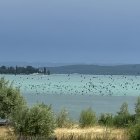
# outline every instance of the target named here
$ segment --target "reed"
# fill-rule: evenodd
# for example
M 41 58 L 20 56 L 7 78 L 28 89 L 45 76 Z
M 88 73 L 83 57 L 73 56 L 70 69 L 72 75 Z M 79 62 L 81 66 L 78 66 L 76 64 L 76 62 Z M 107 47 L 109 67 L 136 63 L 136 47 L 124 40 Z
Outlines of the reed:
M 89 128 L 79 129 L 81 128 L 71 129 L 56 129 L 55 133 L 57 138 L 59 139 L 57 140 L 128 140 L 128 138 L 126 134 L 126 131 L 123 129 L 117 129 L 102 127 L 94 126 L 96 127 Z

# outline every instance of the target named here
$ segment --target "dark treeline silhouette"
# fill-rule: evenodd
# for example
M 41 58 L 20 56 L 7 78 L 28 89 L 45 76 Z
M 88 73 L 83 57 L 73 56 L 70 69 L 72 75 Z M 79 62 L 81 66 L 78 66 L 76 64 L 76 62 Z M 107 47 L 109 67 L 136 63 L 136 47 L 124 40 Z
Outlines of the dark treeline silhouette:
M 105 65 L 88 65 L 84 64 L 78 65 L 79 64 L 75 65 L 60 66 L 56 67 L 48 67 L 46 68 L 50 70 L 52 74 L 71 74 L 75 73 L 84 74 L 103 75 L 140 75 L 140 64 L 136 64 L 120 65 L 111 65 L 113 66 Z
M 50 75 L 50 71 L 45 68 L 47 67 L 41 68 L 35 68 L 31 66 L 21 67 L 17 67 L 19 66 L 14 67 L 10 66 L 11 67 L 1 66 L 0 69 L 0 74 L 16 74 L 14 75 L 19 74 L 29 74 L 38 73 L 48 75 Z

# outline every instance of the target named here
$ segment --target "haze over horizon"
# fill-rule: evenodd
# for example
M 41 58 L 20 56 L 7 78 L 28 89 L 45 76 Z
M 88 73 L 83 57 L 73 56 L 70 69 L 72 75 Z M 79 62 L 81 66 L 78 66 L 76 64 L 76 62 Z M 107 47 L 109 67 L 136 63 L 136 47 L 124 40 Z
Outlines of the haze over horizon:
M 77 62 L 78 63 L 74 62 L 66 62 L 68 63 L 64 62 L 46 62 L 32 61 L 33 62 L 29 61 L 31 62 L 27 61 L 0 61 L 0 66 L 17 66 L 15 65 L 20 66 L 29 66 L 29 65 L 37 67 L 43 67 L 41 66 L 45 67 L 43 66 L 50 67 L 54 67 L 65 66 L 80 65 L 90 65 L 105 66 L 114 66 L 125 65 L 123 66 L 128 65 L 140 65 L 140 63 L 91 63 Z
M 139 56 L 140 48 L 140 0 L 119 0 L 115 1 L 109 0 L 104 1 L 102 0 L 33 0 L 1 0 L 0 5 L 0 62 L 36 62 L 65 63 L 73 63 L 104 64 L 140 64 L 140 54 Z

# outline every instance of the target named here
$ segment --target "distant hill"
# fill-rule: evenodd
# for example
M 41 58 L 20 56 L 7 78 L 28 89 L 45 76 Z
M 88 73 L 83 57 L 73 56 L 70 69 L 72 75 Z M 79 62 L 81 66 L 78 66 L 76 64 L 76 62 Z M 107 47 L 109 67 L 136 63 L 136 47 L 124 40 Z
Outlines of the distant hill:
M 83 74 L 87 74 L 104 75 L 140 75 L 140 64 L 131 64 L 129 65 L 124 65 L 108 66 L 92 65 L 72 65 L 64 66 L 52 67 L 48 67 L 46 68 L 50 70 L 52 74 L 69 74 L 76 73 Z
M 46 67 L 48 71 L 49 69 L 51 73 L 52 74 L 70 74 L 74 73 L 85 74 L 104 75 L 140 75 L 140 64 L 122 64 L 118 65 L 116 64 L 105 65 L 83 64 L 75 64 L 59 63 L 41 62 L 0 62 L 0 66 L 4 65 L 5 66 L 11 66 L 15 67 L 17 64 L 17 66 L 21 66 L 25 67 L 28 66 L 32 66 L 36 68 L 42 68 Z

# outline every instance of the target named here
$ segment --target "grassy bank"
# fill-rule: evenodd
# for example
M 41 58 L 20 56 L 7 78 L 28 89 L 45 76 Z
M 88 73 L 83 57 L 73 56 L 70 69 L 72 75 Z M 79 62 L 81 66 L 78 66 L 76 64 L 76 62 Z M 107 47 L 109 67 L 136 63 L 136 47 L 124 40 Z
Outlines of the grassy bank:
M 58 140 L 127 140 L 126 133 L 125 129 L 118 129 L 108 128 L 97 126 L 90 128 L 82 128 L 84 129 L 79 128 L 67 129 L 66 128 L 60 129 L 56 129 L 55 131 L 56 137 L 57 135 Z
M 59 128 L 55 129 L 55 133 L 54 135 L 56 136 L 57 140 L 128 140 L 126 133 L 126 130 L 124 129 L 109 128 L 98 126 L 94 126 L 96 127 L 86 128 L 82 128 L 78 127 L 74 128 Z M 11 128 L 5 127 L 0 127 L 0 140 L 16 140 L 16 138 Z
M 16 138 L 12 128 L 10 127 L 5 127 L 1 126 L 0 129 L 0 140 L 16 140 Z

